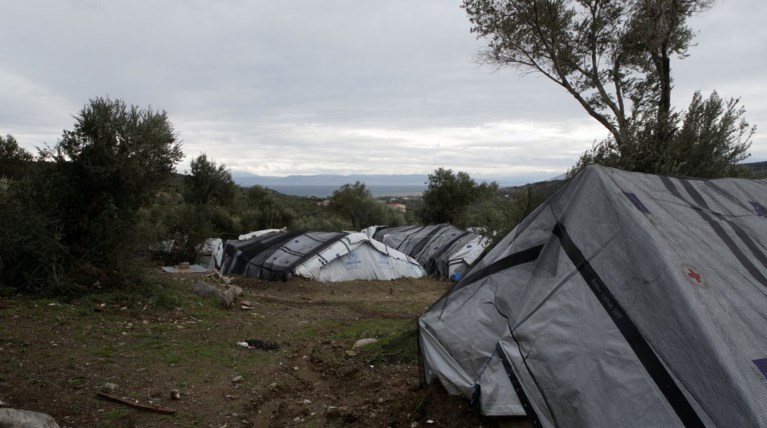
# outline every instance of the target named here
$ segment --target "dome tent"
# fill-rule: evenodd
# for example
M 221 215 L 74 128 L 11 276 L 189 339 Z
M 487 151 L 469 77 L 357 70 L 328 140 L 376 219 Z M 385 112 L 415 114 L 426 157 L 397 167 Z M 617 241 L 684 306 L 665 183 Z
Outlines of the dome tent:
M 424 276 L 424 271 L 416 261 L 400 252 L 387 247 L 361 233 L 335 232 L 299 232 L 273 231 L 244 240 L 227 241 L 224 251 L 224 260 L 221 270 L 222 274 L 237 274 L 269 280 L 287 280 L 292 274 L 325 282 L 337 282 L 353 280 L 388 280 L 405 277 L 416 278 Z
M 426 379 L 439 379 L 450 393 L 477 397 L 483 413 L 490 415 L 527 415 L 541 426 L 767 426 L 767 266 L 767 181 L 735 179 L 701 180 L 671 178 L 592 166 L 579 173 L 513 230 L 457 284 L 418 320 Z
M 460 277 L 481 255 L 489 243 L 489 239 L 475 232 L 462 230 L 449 224 L 422 226 L 406 226 L 389 228 L 383 227 L 368 227 L 364 232 L 375 239 L 416 259 L 424 268 L 428 274 L 443 277 Z

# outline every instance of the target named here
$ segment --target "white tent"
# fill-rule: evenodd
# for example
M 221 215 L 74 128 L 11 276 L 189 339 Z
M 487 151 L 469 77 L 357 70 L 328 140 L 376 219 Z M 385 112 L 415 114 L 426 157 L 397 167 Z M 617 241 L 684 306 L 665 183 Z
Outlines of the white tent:
M 426 379 L 439 379 L 449 392 L 477 398 L 485 415 L 526 415 L 539 426 L 620 427 L 724 426 L 741 427 L 767 426 L 767 194 L 767 181 L 734 179 L 704 180 L 670 178 L 592 166 L 575 176 L 500 242 L 448 293 L 418 320 Z
M 272 233 L 278 232 L 282 232 L 286 231 L 286 227 L 281 229 L 266 229 L 257 231 L 253 231 L 239 236 L 238 240 L 242 241 Z
M 490 242 L 489 239 L 475 232 L 462 230 L 449 224 L 422 226 L 407 226 L 388 228 L 375 226 L 367 228 L 362 232 L 369 236 L 416 259 L 425 269 L 428 274 L 451 278 L 460 278 L 481 255 Z
M 274 231 L 242 241 L 227 241 L 224 253 L 224 260 L 221 270 L 224 274 L 233 273 L 270 280 L 285 280 L 293 275 L 297 275 L 325 282 L 337 282 L 353 280 L 390 280 L 404 277 L 417 278 L 425 275 L 423 268 L 413 259 L 372 239 L 361 233 L 335 232 L 295 232 Z
M 196 263 L 208 269 L 219 269 L 223 260 L 223 250 L 224 246 L 223 241 L 219 238 L 209 238 L 202 244 L 198 246 L 197 250 Z

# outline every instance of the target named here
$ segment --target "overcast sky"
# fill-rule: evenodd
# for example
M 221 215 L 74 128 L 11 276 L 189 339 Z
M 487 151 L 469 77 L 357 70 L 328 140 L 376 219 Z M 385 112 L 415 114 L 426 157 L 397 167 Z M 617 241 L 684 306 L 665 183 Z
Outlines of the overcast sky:
M 126 103 L 166 110 L 182 141 L 186 158 L 177 170 L 187 171 L 189 159 L 203 153 L 234 170 L 263 175 L 315 174 L 425 174 L 439 167 L 465 171 L 476 177 L 548 178 L 566 171 L 593 142 L 606 136 L 606 130 L 585 114 L 570 95 L 543 78 L 510 70 L 496 72 L 475 62 L 475 55 L 484 45 L 469 32 L 469 22 L 458 0 L 314 0 L 194 1 L 5 0 L 2 5 L 0 35 L 0 134 L 13 134 L 26 149 L 55 144 L 65 129 L 72 129 L 74 116 L 91 97 L 104 96 L 123 99 Z M 715 88 L 723 97 L 740 97 L 750 123 L 758 126 L 749 161 L 767 161 L 767 0 L 725 0 L 691 22 L 698 34 L 686 60 L 671 63 L 675 82 L 672 102 L 678 109 L 687 105 L 694 90 L 701 89 L 706 95 Z

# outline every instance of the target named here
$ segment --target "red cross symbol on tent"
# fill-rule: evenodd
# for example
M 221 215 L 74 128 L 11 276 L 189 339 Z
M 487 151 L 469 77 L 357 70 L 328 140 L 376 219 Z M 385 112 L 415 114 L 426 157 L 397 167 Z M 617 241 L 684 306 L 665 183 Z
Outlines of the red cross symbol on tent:
M 691 268 L 688 268 L 688 271 L 687 276 L 693 279 L 697 284 L 702 285 L 702 276 Z

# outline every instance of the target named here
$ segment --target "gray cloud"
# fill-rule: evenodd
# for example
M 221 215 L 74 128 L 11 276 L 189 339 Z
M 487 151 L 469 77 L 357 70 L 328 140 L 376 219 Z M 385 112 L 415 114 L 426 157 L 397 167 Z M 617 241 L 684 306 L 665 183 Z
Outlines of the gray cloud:
M 580 152 L 606 134 L 566 93 L 541 77 L 522 75 L 511 70 L 496 72 L 472 62 L 483 42 L 475 40 L 459 3 L 440 0 L 370 2 L 349 0 L 225 1 L 100 2 L 31 0 L 4 5 L 4 24 L 0 29 L 0 90 L 5 99 L 0 108 L 0 133 L 13 133 L 26 148 L 55 142 L 63 129 L 71 128 L 73 115 L 92 97 L 108 95 L 134 104 L 167 110 L 191 157 L 203 152 L 235 169 L 273 175 L 321 173 L 424 173 L 443 166 L 480 175 L 505 175 L 562 172 L 575 162 Z M 760 0 L 718 3 L 713 10 L 694 19 L 698 45 L 690 49 L 690 57 L 672 65 L 676 81 L 674 104 L 681 108 L 688 103 L 693 90 L 718 90 L 723 97 L 741 97 L 750 121 L 763 129 L 767 124 L 767 90 L 762 75 L 767 63 L 767 32 L 759 18 L 767 15 L 767 6 Z M 767 160 L 767 140 L 759 133 L 752 146 L 753 160 Z

